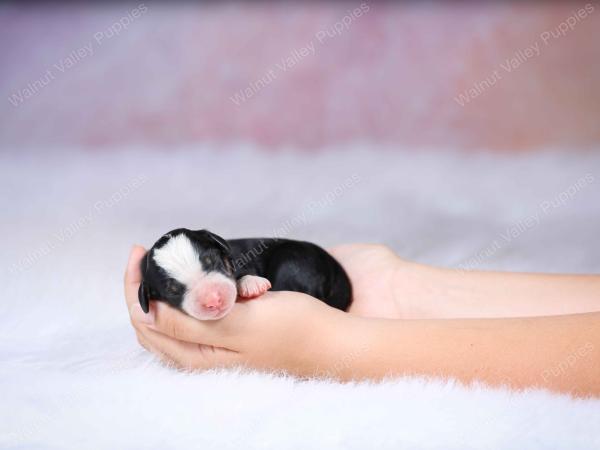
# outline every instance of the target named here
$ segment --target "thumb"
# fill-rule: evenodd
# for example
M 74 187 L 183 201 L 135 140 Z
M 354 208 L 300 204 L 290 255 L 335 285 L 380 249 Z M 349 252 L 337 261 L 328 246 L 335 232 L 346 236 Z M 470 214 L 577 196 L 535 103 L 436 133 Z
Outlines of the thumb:
M 128 261 L 124 279 L 126 301 L 129 307 L 137 302 L 137 291 L 142 278 L 140 263 L 146 253 L 146 251 L 144 247 L 138 245 L 134 245 L 131 250 Z

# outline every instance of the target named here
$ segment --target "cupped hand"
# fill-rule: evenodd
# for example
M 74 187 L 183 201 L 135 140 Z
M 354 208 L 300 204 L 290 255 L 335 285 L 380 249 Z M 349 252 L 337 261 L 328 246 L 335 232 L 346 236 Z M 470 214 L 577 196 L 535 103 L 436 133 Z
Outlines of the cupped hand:
M 125 277 L 125 296 L 132 323 L 140 344 L 166 361 L 187 369 L 202 369 L 218 367 L 242 366 L 267 370 L 281 370 L 301 376 L 314 376 L 331 371 L 331 367 L 345 351 L 351 352 L 352 344 L 345 329 L 351 316 L 328 306 L 307 295 L 293 292 L 269 292 L 256 299 L 248 301 L 238 301 L 227 316 L 217 321 L 199 321 L 161 302 L 152 301 L 150 313 L 145 315 L 138 303 L 137 292 L 141 279 L 140 262 L 146 252 L 144 248 L 137 246 L 132 249 Z
M 349 309 L 350 313 L 358 316 L 397 319 L 422 318 L 425 305 L 424 299 L 428 297 L 427 271 L 431 268 L 400 259 L 390 248 L 383 245 L 375 244 L 344 244 L 328 250 L 345 269 L 351 280 L 353 291 L 353 303 Z

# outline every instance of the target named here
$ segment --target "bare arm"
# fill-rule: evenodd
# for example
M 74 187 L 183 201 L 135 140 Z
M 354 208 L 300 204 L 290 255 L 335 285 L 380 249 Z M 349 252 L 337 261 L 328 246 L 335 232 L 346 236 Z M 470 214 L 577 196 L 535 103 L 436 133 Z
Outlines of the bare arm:
M 437 317 L 510 317 L 571 314 L 600 311 L 600 275 L 560 275 L 521 273 L 489 272 L 478 271 L 470 272 L 442 269 L 438 269 L 440 282 L 437 303 Z
M 357 378 L 380 378 L 387 375 L 401 375 L 410 374 L 431 376 L 452 377 L 466 383 L 480 381 L 493 385 L 505 385 L 515 388 L 542 387 L 571 394 L 600 396 L 600 313 L 528 318 L 425 320 L 399 320 L 354 318 L 354 324 L 349 324 L 349 332 L 358 340 L 353 347 L 364 350 L 364 354 L 356 353 L 355 362 L 343 367 L 340 376 L 344 379 Z
M 481 319 L 381 319 L 360 317 L 333 309 L 306 295 L 289 292 L 270 292 L 255 301 L 237 303 L 229 315 L 218 321 L 198 321 L 159 302 L 152 302 L 150 315 L 144 315 L 136 300 L 140 277 L 139 262 L 145 251 L 137 247 L 133 250 L 125 280 L 126 299 L 139 342 L 145 347 L 169 362 L 188 369 L 201 369 L 241 365 L 262 370 L 281 370 L 301 376 L 327 376 L 341 380 L 360 379 L 380 379 L 387 376 L 416 375 L 455 378 L 467 384 L 475 380 L 494 385 L 506 385 L 514 388 L 541 387 L 576 395 L 600 395 L 600 313 L 527 318 Z
M 514 317 L 539 316 L 600 312 L 600 275 L 565 275 L 454 270 L 414 263 L 403 260 L 385 246 L 365 244 L 350 244 L 331 249 L 332 254 L 342 263 L 348 272 L 355 288 L 356 303 L 351 311 L 361 316 L 411 319 L 434 318 Z

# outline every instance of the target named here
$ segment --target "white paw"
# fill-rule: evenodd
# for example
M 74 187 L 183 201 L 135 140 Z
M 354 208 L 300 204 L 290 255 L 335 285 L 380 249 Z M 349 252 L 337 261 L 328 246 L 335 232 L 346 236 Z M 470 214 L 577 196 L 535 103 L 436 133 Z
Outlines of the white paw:
M 262 277 L 250 275 L 246 275 L 237 280 L 238 295 L 243 298 L 250 298 L 257 297 L 263 294 L 271 288 L 271 284 L 268 279 Z

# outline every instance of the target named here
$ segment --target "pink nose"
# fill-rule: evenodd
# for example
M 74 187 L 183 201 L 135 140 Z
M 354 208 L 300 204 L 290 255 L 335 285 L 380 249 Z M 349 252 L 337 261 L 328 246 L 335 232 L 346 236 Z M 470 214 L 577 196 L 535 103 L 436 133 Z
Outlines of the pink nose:
M 205 308 L 209 310 L 215 310 L 220 308 L 223 304 L 223 300 L 220 292 L 215 290 L 209 293 L 200 300 L 201 305 Z

